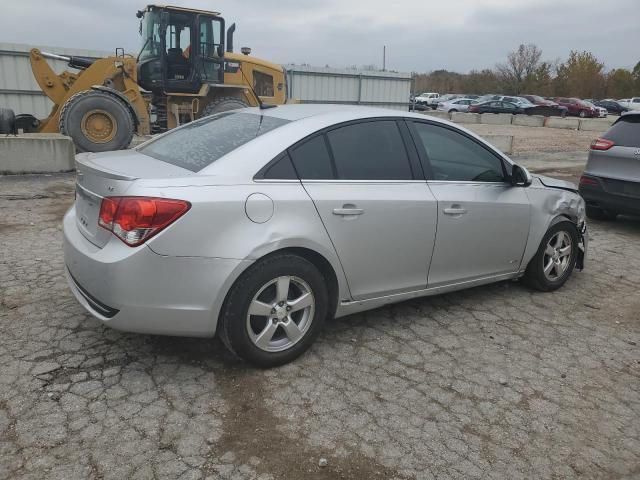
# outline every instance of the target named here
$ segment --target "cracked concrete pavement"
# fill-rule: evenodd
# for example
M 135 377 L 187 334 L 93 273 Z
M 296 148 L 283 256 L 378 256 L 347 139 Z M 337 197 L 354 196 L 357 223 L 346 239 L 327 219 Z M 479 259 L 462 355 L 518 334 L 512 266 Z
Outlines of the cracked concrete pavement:
M 591 223 L 591 243 L 586 271 L 574 275 L 563 289 L 553 293 L 534 292 L 512 282 L 407 302 L 330 322 L 310 352 L 289 366 L 266 371 L 256 370 L 229 357 L 217 340 L 159 337 L 122 333 L 104 328 L 84 312 L 69 292 L 63 276 L 60 220 L 73 200 L 73 175 L 0 177 L 0 479 L 303 479 L 640 478 L 640 220 L 625 218 L 613 223 Z

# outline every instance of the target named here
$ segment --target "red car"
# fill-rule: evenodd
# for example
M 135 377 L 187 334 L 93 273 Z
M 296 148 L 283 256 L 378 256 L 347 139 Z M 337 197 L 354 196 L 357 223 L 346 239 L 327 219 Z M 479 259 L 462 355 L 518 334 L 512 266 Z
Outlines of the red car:
M 572 98 L 558 97 L 553 100 L 560 105 L 568 108 L 568 114 L 578 116 L 582 118 L 589 117 L 598 117 L 598 111 L 592 106 L 588 104 L 577 98 Z

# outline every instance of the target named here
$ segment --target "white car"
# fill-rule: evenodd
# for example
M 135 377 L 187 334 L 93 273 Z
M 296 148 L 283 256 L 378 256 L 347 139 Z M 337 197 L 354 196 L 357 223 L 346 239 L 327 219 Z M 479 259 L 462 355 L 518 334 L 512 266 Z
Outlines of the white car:
M 595 117 L 600 118 L 606 118 L 608 114 L 608 110 L 605 108 L 596 105 L 589 101 L 584 100 L 583 102 L 592 107 L 597 113 L 598 114 L 593 116 Z
M 631 98 L 618 100 L 618 103 L 623 106 L 631 110 L 640 110 L 640 97 L 633 97 Z
M 427 92 L 421 94 L 415 98 L 416 103 L 418 103 L 429 106 L 433 108 L 437 105 L 438 100 L 440 96 L 438 93 L 431 92 Z
M 477 100 L 466 98 L 458 98 L 450 101 L 438 103 L 436 110 L 450 113 L 455 112 L 467 112 L 470 105 Z

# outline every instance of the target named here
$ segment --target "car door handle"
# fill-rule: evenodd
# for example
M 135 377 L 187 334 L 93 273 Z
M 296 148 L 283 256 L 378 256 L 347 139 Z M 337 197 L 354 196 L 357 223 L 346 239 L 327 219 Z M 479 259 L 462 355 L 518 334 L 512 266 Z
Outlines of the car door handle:
M 364 210 L 359 208 L 337 208 L 333 209 L 333 214 L 336 215 L 348 216 L 351 215 L 360 215 L 364 213 Z
M 452 207 L 450 208 L 444 208 L 443 212 L 448 215 L 459 215 L 466 214 L 467 210 L 463 208 L 456 208 Z

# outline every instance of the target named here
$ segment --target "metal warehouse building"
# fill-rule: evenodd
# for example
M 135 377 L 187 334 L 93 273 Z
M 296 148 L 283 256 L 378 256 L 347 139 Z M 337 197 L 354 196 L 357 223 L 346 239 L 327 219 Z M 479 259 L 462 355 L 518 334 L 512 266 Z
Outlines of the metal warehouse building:
M 327 103 L 365 105 L 404 110 L 408 108 L 411 79 L 411 74 L 385 71 L 374 71 L 293 65 L 287 65 L 287 91 L 289 99 L 296 99 L 303 103 Z M 42 92 L 35 80 L 30 65 L 29 52 L 33 45 L 0 43 L 0 107 L 12 108 L 16 114 L 25 113 L 41 118 L 48 117 L 53 104 Z M 113 55 L 113 52 L 41 46 L 37 46 L 40 50 L 61 55 L 97 58 Z M 63 60 L 46 60 L 58 74 L 69 68 Z
M 404 110 L 408 109 L 412 78 L 410 74 L 385 71 L 370 71 L 351 69 L 337 69 L 326 67 L 319 67 L 292 65 L 286 65 L 288 98 L 297 99 L 302 103 L 328 103 L 376 106 L 386 108 Z

